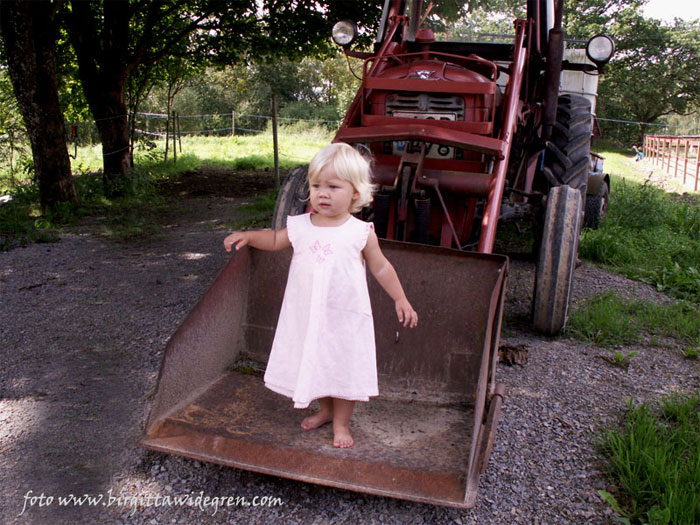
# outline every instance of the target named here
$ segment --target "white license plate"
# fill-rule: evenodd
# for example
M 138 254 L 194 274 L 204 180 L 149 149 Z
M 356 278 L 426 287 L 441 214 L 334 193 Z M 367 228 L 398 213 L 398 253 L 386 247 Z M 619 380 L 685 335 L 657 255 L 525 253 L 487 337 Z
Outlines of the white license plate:
M 445 120 L 456 121 L 457 117 L 455 113 L 438 113 L 422 112 L 394 111 L 392 116 L 402 118 L 412 118 L 432 120 Z M 426 157 L 431 158 L 438 158 L 451 159 L 455 158 L 455 152 L 453 147 L 442 145 L 426 143 Z M 392 144 L 392 153 L 395 155 L 401 155 L 408 149 L 409 152 L 420 152 L 420 141 L 394 141 Z

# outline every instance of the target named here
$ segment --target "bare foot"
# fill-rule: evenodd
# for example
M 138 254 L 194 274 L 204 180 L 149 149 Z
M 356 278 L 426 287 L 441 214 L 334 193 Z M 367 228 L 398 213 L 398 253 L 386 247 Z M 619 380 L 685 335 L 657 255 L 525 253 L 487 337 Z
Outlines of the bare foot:
M 334 447 L 339 448 L 348 448 L 353 447 L 354 441 L 351 435 L 348 427 L 334 425 L 334 439 L 333 443 Z
M 332 421 L 333 420 L 333 416 L 332 412 L 328 412 L 321 410 L 315 414 L 307 417 L 302 421 L 301 426 L 302 430 L 312 430 L 324 425 Z

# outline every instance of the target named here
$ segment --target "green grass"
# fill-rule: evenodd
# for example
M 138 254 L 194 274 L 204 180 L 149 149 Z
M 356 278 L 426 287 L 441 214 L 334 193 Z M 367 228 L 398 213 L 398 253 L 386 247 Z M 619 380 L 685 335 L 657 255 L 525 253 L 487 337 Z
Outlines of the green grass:
M 172 203 L 157 193 L 155 183 L 162 179 L 178 177 L 181 173 L 212 165 L 243 171 L 273 169 L 274 161 L 272 132 L 257 135 L 228 137 L 183 136 L 182 150 L 174 161 L 171 146 L 167 162 L 164 158 L 165 142 L 153 142 L 140 144 L 135 153 L 135 167 L 124 197 L 110 199 L 104 196 L 101 173 L 102 164 L 101 145 L 79 147 L 77 156 L 72 162 L 74 181 L 80 202 L 76 204 L 63 204 L 42 212 L 38 204 L 38 190 L 31 180 L 31 170 L 26 170 L 23 177 L 10 179 L 0 164 L 0 193 L 11 193 L 14 200 L 0 208 L 0 250 L 32 242 L 54 242 L 62 228 L 73 225 L 86 216 L 99 217 L 103 234 L 120 239 L 127 239 L 159 232 L 157 216 Z M 287 170 L 309 161 L 320 148 L 330 143 L 332 136 L 325 128 L 296 126 L 279 128 L 279 161 L 281 170 Z M 241 226 L 250 227 L 260 225 L 267 221 L 274 206 L 275 194 L 260 197 L 242 209 Z
M 649 172 L 654 171 L 657 175 L 660 171 L 659 168 L 652 165 L 649 161 L 641 162 L 635 162 L 634 158 L 635 154 L 631 147 L 624 147 L 608 141 L 602 140 L 595 140 L 591 149 L 604 157 L 605 172 L 613 174 L 618 178 L 633 182 L 642 183 L 649 177 Z M 668 178 L 665 183 L 671 191 L 681 193 L 688 190 L 683 188 L 682 183 Z
M 139 169 L 157 177 L 170 176 L 205 165 L 214 165 L 239 170 L 259 170 L 274 167 L 273 136 L 269 129 L 264 133 L 255 135 L 217 136 L 209 136 L 186 135 L 181 138 L 182 150 L 178 147 L 177 162 L 173 159 L 172 142 L 169 146 L 168 161 L 164 161 L 165 145 L 164 140 L 150 141 L 138 145 L 135 154 L 135 164 Z M 307 163 L 320 148 L 330 143 L 334 135 L 324 128 L 297 125 L 280 128 L 278 133 L 279 147 L 279 162 L 282 169 L 288 170 L 300 164 Z M 77 157 L 72 162 L 74 172 L 96 172 L 102 169 L 101 145 L 79 147 Z
M 615 351 L 613 355 L 609 356 L 602 356 L 602 358 L 611 364 L 616 367 L 621 368 L 626 370 L 629 366 L 633 357 L 637 355 L 638 351 L 623 352 L 619 351 Z
M 663 398 L 657 406 L 628 402 L 627 412 L 621 425 L 603 430 L 600 437 L 601 452 L 609 462 L 611 478 L 617 498 L 607 491 L 599 491 L 600 495 L 614 507 L 623 517 L 622 521 L 628 523 L 640 521 L 653 524 L 689 524 L 700 523 L 700 397 L 675 394 Z
M 605 169 L 611 173 L 611 190 L 608 217 L 597 230 L 583 230 L 579 254 L 581 258 L 597 263 L 633 279 L 652 284 L 672 296 L 700 303 L 700 197 L 666 192 L 649 184 L 640 184 L 645 175 L 639 164 L 634 162 L 631 155 L 611 149 L 599 151 L 605 158 Z
M 251 202 L 242 204 L 238 208 L 238 217 L 236 221 L 230 225 L 232 230 L 240 230 L 269 227 L 277 198 L 277 193 L 275 189 L 255 197 Z
M 103 193 L 101 174 L 88 172 L 78 174 L 73 178 L 80 201 L 76 203 L 62 203 L 49 209 L 42 211 L 38 204 L 38 190 L 35 184 L 26 184 L 15 187 L 12 201 L 0 208 L 0 251 L 34 242 L 54 242 L 58 240 L 58 235 L 64 228 L 77 225 L 80 220 L 87 216 L 97 217 L 100 222 L 100 229 L 102 234 L 116 239 L 123 240 L 159 232 L 156 216 L 168 207 L 165 198 L 157 194 L 154 184 L 150 178 L 137 172 L 133 174 L 131 183 L 125 196 L 111 199 L 106 198 Z
M 640 343 L 646 335 L 653 340 L 661 338 L 672 338 L 684 344 L 700 348 L 700 308 L 697 304 L 686 301 L 677 301 L 661 304 L 649 301 L 623 299 L 616 294 L 608 291 L 595 296 L 576 307 L 572 313 L 566 328 L 566 334 L 602 347 L 610 347 Z

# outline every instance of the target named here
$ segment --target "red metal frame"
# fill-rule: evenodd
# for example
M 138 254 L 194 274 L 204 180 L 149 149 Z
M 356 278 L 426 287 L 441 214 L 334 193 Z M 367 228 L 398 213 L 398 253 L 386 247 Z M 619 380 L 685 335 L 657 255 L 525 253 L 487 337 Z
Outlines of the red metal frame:
M 529 21 L 517 20 L 512 64 L 504 100 L 500 109 L 500 127 L 494 120 L 498 90 L 495 80 L 497 69 L 494 63 L 478 58 L 434 52 L 389 54 L 397 45 L 387 37 L 378 53 L 365 61 L 362 86 L 334 140 L 350 143 L 372 143 L 398 141 L 439 144 L 470 152 L 465 160 L 425 159 L 424 174 L 413 183 L 434 189 L 444 213 L 440 236 L 441 245 L 461 247 L 459 230 L 464 237 L 464 227 L 473 223 L 474 203 L 461 200 L 449 208 L 443 195 L 459 194 L 487 198 L 478 246 L 479 252 L 492 253 L 495 240 L 498 218 L 508 167 L 508 157 L 522 107 L 521 94 L 527 58 L 525 45 Z M 423 93 L 447 93 L 482 96 L 489 102 L 485 110 L 489 118 L 479 121 L 426 120 L 404 118 L 371 113 L 369 103 L 382 92 Z M 453 63 L 470 63 L 487 73 L 489 81 L 459 81 L 385 78 L 376 75 L 393 65 L 400 64 L 405 65 L 407 60 L 447 60 Z M 396 179 L 404 176 L 395 169 L 401 169 L 401 161 L 395 156 L 376 154 L 377 180 L 383 185 L 397 187 Z M 405 210 L 392 204 L 390 210 L 388 238 L 393 238 L 395 211 L 405 215 Z M 389 31 L 391 35 L 396 31 L 398 19 L 394 19 Z M 492 174 L 486 174 L 488 159 L 493 161 Z M 471 206 L 469 212 L 462 210 L 458 204 Z M 495 127 L 500 130 L 498 137 L 492 136 Z M 486 155 L 479 160 L 475 155 Z M 532 182 L 528 180 L 525 185 L 531 186 Z
M 485 253 L 491 253 L 494 245 L 501 200 L 503 195 L 508 164 L 507 159 L 510 152 L 512 141 L 517 124 L 517 113 L 521 105 L 520 96 L 527 55 L 524 46 L 527 22 L 522 20 L 516 20 L 516 35 L 512 73 L 506 91 L 506 100 L 504 104 L 505 117 L 500 139 L 503 144 L 503 156 L 497 160 L 494 177 L 491 186 L 482 223 L 482 228 L 478 251 Z

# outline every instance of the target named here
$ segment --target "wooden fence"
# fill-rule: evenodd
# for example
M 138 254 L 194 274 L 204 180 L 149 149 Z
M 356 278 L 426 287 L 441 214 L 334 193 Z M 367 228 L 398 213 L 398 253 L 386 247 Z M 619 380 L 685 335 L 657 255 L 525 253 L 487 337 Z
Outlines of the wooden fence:
M 675 179 L 681 179 L 684 187 L 698 191 L 700 166 L 700 136 L 646 136 L 643 151 L 646 159 Z

